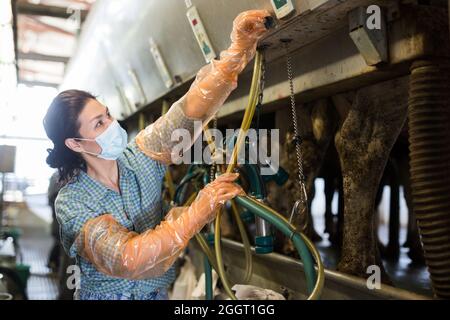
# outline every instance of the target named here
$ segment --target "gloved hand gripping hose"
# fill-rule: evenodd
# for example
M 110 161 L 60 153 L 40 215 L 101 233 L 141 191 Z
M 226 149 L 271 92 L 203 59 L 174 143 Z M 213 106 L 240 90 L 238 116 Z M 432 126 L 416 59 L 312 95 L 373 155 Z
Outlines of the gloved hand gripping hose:
M 165 220 L 155 228 L 140 234 L 129 231 L 115 220 L 112 215 L 107 214 L 88 220 L 75 240 L 79 255 L 87 259 L 100 271 L 111 276 L 130 279 L 143 279 L 160 276 L 165 273 L 185 247 L 191 238 L 202 229 L 204 225 L 212 221 L 215 217 L 217 210 L 222 206 L 224 202 L 234 197 L 238 194 L 245 194 L 241 188 L 232 182 L 237 178 L 237 174 L 224 174 L 209 184 L 199 192 L 196 198 L 189 207 L 176 207 L 170 210 Z

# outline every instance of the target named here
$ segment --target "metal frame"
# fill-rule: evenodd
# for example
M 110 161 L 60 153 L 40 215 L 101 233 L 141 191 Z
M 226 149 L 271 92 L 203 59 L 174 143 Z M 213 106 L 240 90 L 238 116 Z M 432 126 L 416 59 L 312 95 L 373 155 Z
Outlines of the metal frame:
M 273 253 L 261 255 L 256 254 L 252 247 L 254 270 L 251 284 L 260 287 L 275 290 L 273 291 L 280 292 L 286 289 L 289 294 L 289 299 L 305 299 L 306 283 L 304 282 L 303 265 L 299 260 L 283 255 L 277 253 Z M 366 285 L 366 280 L 327 269 L 325 271 L 325 281 L 326 285 L 323 289 L 321 299 L 356 299 L 360 300 L 371 299 L 425 300 L 431 299 L 425 296 L 413 293 L 409 291 L 386 285 L 381 285 L 381 289 L 369 290 Z M 222 245 L 224 262 L 226 266 L 230 281 L 234 283 L 239 280 L 245 268 L 244 249 L 241 243 L 228 239 L 222 238 Z M 203 270 L 203 256 L 201 250 L 196 242 L 191 241 L 189 245 L 190 249 L 190 255 L 197 271 Z

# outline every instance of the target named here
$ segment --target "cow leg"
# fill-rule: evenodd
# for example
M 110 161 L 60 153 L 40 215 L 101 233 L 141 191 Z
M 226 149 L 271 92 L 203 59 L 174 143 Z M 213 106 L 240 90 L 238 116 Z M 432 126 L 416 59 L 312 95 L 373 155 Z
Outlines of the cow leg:
M 367 267 L 377 265 L 380 269 L 383 281 L 390 282 L 384 270 L 377 245 L 376 231 L 374 227 L 375 197 L 390 151 L 406 119 L 407 107 L 406 95 L 407 83 L 404 78 L 384 82 L 358 90 L 350 107 L 347 115 L 335 138 L 335 143 L 339 154 L 343 178 L 344 200 L 344 227 L 342 251 L 338 269 L 343 272 L 359 276 L 366 277 Z

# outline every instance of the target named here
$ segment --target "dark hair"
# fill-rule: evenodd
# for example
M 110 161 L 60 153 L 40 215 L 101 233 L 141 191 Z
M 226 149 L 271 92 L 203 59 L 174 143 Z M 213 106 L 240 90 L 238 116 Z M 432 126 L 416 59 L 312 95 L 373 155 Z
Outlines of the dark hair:
M 79 137 L 79 131 L 80 125 L 78 118 L 90 98 L 96 100 L 96 97 L 87 92 L 79 90 L 67 90 L 58 94 L 53 100 L 43 120 L 43 124 L 47 135 L 54 145 L 54 149 L 47 149 L 49 154 L 46 160 L 47 164 L 53 168 L 57 168 L 59 172 L 59 182 L 66 183 L 76 176 L 81 168 L 85 168 L 85 162 L 81 155 L 68 148 L 65 144 L 66 138 Z

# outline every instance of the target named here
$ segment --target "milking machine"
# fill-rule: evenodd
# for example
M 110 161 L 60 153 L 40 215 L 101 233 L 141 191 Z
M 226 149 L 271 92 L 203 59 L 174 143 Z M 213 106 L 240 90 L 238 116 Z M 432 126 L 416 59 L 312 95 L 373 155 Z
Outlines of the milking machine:
M 291 240 L 297 250 L 304 267 L 308 294 L 308 299 L 319 299 L 324 283 L 324 267 L 319 253 L 310 240 L 299 230 L 290 223 L 294 214 L 299 214 L 307 218 L 308 212 L 305 179 L 303 174 L 302 157 L 300 146 L 301 142 L 296 116 L 296 110 L 293 84 L 292 65 L 288 51 L 289 41 L 284 39 L 286 50 L 286 58 L 287 71 L 290 87 L 290 97 L 295 139 L 298 168 L 298 182 L 302 191 L 300 199 L 294 204 L 289 220 L 265 204 L 266 193 L 265 188 L 265 179 L 261 176 L 259 165 L 247 163 L 237 167 L 238 156 L 242 148 L 246 148 L 245 138 L 254 118 L 255 112 L 258 108 L 258 120 L 262 102 L 265 78 L 264 57 L 264 48 L 259 48 L 255 57 L 252 80 L 247 107 L 245 111 L 239 133 L 233 140 L 234 146 L 228 166 L 217 165 L 213 162 L 211 166 L 197 164 L 191 165 L 185 175 L 176 188 L 173 201 L 174 205 L 188 205 L 194 200 L 197 193 L 191 193 L 190 198 L 186 196 L 189 184 L 194 185 L 194 189 L 198 191 L 219 173 L 238 171 L 246 173 L 240 176 L 240 180 L 245 176 L 248 185 L 247 196 L 239 196 L 231 201 L 231 211 L 239 230 L 244 247 L 246 262 L 245 274 L 241 283 L 249 283 L 252 275 L 252 251 L 243 220 L 252 221 L 254 216 L 256 228 L 256 233 L 254 241 L 256 254 L 265 254 L 273 251 L 273 237 L 271 231 L 272 227 L 276 228 Z M 196 234 L 196 239 L 205 255 L 204 261 L 206 285 L 206 299 L 213 299 L 212 280 L 212 269 L 216 270 L 220 278 L 226 294 L 232 299 L 236 299 L 226 275 L 223 261 L 221 245 L 221 221 L 223 213 L 221 209 L 217 215 L 216 220 L 207 227 L 208 231 L 205 235 Z M 273 179 L 282 184 L 287 178 L 286 172 L 280 168 L 278 172 L 274 172 Z M 205 129 L 205 134 L 214 159 L 217 149 Z M 266 27 L 273 25 L 273 19 L 268 17 Z M 213 128 L 217 129 L 217 119 L 213 119 Z M 230 142 L 224 141 L 225 146 Z M 238 208 L 242 209 L 240 214 Z

